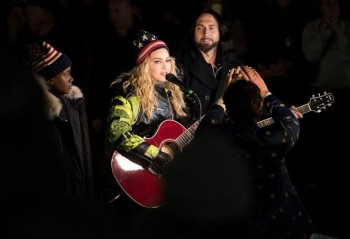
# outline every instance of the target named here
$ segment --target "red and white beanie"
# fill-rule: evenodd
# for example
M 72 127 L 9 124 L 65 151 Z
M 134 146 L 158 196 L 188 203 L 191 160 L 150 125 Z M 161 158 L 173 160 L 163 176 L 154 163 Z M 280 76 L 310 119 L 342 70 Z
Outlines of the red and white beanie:
M 156 36 L 151 33 L 144 30 L 139 30 L 134 38 L 133 43 L 133 44 L 135 48 L 136 56 L 136 65 L 138 65 L 144 61 L 152 52 L 160 48 L 166 48 L 169 52 L 169 49 L 166 44 L 166 43 L 161 40 L 159 40 Z
M 30 66 L 32 70 L 42 76 L 46 79 L 49 79 L 54 77 L 62 72 L 72 65 L 71 60 L 64 54 L 56 50 L 56 49 L 46 42 L 38 42 L 29 44 L 24 47 L 25 63 Z

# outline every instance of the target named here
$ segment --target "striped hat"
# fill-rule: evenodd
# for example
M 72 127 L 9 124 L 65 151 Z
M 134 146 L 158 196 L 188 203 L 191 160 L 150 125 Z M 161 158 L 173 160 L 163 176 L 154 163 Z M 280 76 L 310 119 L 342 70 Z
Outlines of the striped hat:
M 136 56 L 136 64 L 138 65 L 144 61 L 152 52 L 160 48 L 165 48 L 169 51 L 168 47 L 167 46 L 164 42 L 160 40 L 154 35 L 144 30 L 139 30 L 141 31 L 138 31 L 133 41 L 133 44 L 135 48 Z
M 29 44 L 24 47 L 25 63 L 30 66 L 32 70 L 42 76 L 46 79 L 50 79 L 54 77 L 62 72 L 69 67 L 72 63 L 70 59 L 64 54 L 58 51 L 49 44 L 45 42 L 35 43 Z

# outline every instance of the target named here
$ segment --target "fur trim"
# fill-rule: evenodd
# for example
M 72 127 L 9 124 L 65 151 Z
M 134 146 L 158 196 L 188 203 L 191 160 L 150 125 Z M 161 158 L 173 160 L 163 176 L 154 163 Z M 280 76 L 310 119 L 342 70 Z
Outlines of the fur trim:
M 83 94 L 80 88 L 76 86 L 73 86 L 69 94 L 65 95 L 68 97 L 66 98 L 82 98 L 83 96 Z
M 62 106 L 59 99 L 50 92 L 48 88 L 46 80 L 42 77 L 41 76 L 37 76 L 36 78 L 43 91 L 44 103 L 44 109 L 49 120 L 51 120 L 58 116 L 62 108 Z
M 43 91 L 43 94 L 45 106 L 45 111 L 49 120 L 51 120 L 58 116 L 60 112 L 62 109 L 62 105 L 59 99 L 49 91 L 47 84 L 47 82 L 43 77 L 36 75 L 36 78 Z M 70 99 L 83 97 L 83 94 L 80 88 L 76 86 L 73 86 L 69 94 L 68 94 L 64 96 Z

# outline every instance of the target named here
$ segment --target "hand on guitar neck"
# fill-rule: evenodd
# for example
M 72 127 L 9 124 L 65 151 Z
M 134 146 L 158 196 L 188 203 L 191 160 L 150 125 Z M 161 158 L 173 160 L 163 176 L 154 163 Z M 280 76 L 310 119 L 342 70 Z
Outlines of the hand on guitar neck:
M 332 105 L 334 101 L 334 96 L 330 93 L 324 92 L 321 96 L 320 92 L 317 96 L 313 95 L 312 96 L 307 104 L 302 105 L 298 107 L 295 107 L 294 105 L 290 107 L 291 110 L 298 119 L 303 118 L 303 114 L 310 112 L 314 112 L 319 113 L 323 110 Z M 267 118 L 257 122 L 258 127 L 262 128 L 263 127 L 270 125 L 274 123 L 274 121 L 272 117 L 268 117 L 270 118 Z
M 296 118 L 299 119 L 303 118 L 303 114 L 300 112 L 298 110 L 293 104 L 290 108 L 290 109 Z

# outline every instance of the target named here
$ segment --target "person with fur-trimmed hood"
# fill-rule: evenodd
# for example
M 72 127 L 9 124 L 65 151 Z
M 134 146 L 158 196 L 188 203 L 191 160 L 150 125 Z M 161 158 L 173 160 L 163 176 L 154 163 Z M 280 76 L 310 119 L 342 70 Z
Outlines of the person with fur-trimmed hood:
M 58 159 L 55 163 L 57 166 L 58 184 L 57 191 L 64 199 L 77 199 L 92 198 L 94 194 L 93 171 L 92 164 L 90 143 L 86 112 L 85 99 L 81 90 L 77 86 L 73 85 L 73 79 L 71 75 L 71 67 L 72 63 L 68 56 L 58 51 L 48 43 L 40 41 L 29 44 L 24 47 L 24 54 L 25 62 L 30 68 L 43 89 L 44 93 L 45 110 L 49 124 L 47 130 L 48 138 L 55 142 L 51 150 L 50 154 L 53 160 Z

